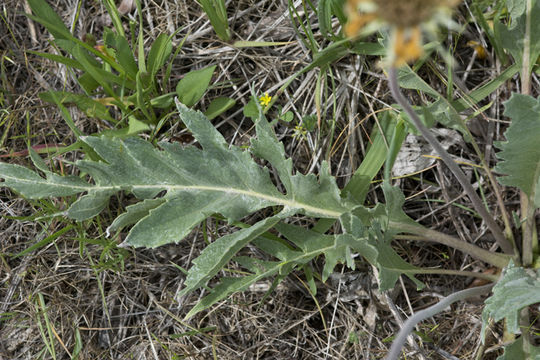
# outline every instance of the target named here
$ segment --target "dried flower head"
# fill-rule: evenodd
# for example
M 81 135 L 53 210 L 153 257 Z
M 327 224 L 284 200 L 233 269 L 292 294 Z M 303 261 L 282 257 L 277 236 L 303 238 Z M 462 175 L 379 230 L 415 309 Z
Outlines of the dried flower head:
M 421 25 L 431 22 L 439 15 L 457 5 L 462 0 L 347 0 L 346 10 L 349 15 L 349 20 L 344 30 L 346 35 L 352 37 L 359 35 L 369 24 L 376 23 L 380 25 L 385 24 L 391 26 L 392 40 L 389 56 L 392 65 L 398 67 L 417 59 L 423 54 Z

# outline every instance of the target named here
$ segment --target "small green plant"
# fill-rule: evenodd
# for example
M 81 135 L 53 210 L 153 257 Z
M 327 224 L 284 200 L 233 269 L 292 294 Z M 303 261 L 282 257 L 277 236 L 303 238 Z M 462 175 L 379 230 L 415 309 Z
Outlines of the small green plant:
M 81 94 L 58 91 L 50 91 L 40 95 L 43 100 L 57 104 L 62 108 L 67 105 L 75 105 L 88 116 L 99 119 L 112 127 L 123 129 L 106 132 L 112 136 L 128 136 L 161 125 L 170 118 L 175 96 L 188 106 L 192 107 L 200 100 L 209 87 L 215 66 L 189 72 L 178 82 L 174 91 L 170 91 L 172 61 L 181 49 L 181 43 L 173 53 L 172 36 L 160 34 L 150 48 L 149 52 L 145 55 L 140 3 L 136 1 L 140 24 L 136 40 L 127 38 L 117 10 L 113 3 L 109 1 L 104 2 L 113 21 L 114 29 L 104 29 L 103 42 L 98 44 L 93 34 L 87 34 L 83 40 L 74 37 L 59 17 L 44 0 L 30 0 L 29 4 L 34 14 L 26 14 L 32 19 L 42 24 L 54 37 L 54 45 L 69 56 L 32 52 L 38 55 L 62 64 L 66 65 L 75 76 L 83 91 Z M 215 117 L 232 106 L 234 101 L 227 98 L 218 98 L 210 104 L 207 110 L 210 116 Z M 69 117 L 69 113 L 64 112 L 66 120 L 76 134 L 81 134 Z M 120 116 L 111 115 L 110 107 L 118 108 Z M 132 38 L 137 31 L 135 24 L 131 23 Z

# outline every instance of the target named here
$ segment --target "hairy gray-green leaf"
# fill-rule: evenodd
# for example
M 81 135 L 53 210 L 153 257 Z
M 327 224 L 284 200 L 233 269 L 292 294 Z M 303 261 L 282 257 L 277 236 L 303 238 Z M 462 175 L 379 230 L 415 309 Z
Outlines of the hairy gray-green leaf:
M 346 245 L 342 244 L 337 236 L 327 235 L 321 234 L 304 228 L 299 226 L 295 226 L 288 224 L 279 224 L 276 228 L 280 233 L 297 246 L 300 250 L 292 250 L 282 246 L 281 252 L 273 249 L 267 248 L 268 244 L 259 245 L 268 253 L 276 253 L 276 256 L 282 260 L 287 261 L 295 260 L 296 264 L 308 262 L 315 257 L 324 254 L 326 261 L 322 276 L 324 282 L 332 272 L 338 262 L 345 262 L 344 255 Z
M 504 271 L 503 275 L 493 289 L 493 295 L 485 301 L 485 306 L 482 315 L 482 338 L 484 338 L 485 330 L 489 318 L 493 318 L 496 322 L 506 318 L 507 329 L 511 333 L 516 334 L 520 332 L 519 323 L 519 316 L 521 308 L 540 302 L 540 270 L 526 270 L 521 267 L 515 267 L 512 262 Z
M 0 178 L 4 179 L 2 185 L 11 188 L 26 197 L 32 199 L 39 199 L 43 198 L 65 196 L 77 194 L 91 189 L 91 185 L 82 179 L 74 176 L 60 176 L 50 172 L 45 172 L 46 178 L 42 177 L 36 173 L 24 167 L 18 165 L 3 163 L 0 162 Z
M 529 196 L 536 207 L 540 207 L 540 146 L 538 142 L 540 138 L 540 100 L 527 95 L 513 94 L 511 98 L 505 103 L 505 110 L 504 115 L 508 116 L 512 119 L 512 123 L 505 133 L 506 141 L 499 144 L 500 151 L 497 155 L 500 160 L 495 169 L 497 171 L 505 175 L 498 178 L 501 183 L 505 185 L 517 187 L 525 192 Z
M 250 275 L 239 277 L 225 277 L 220 279 L 220 283 L 213 288 L 209 295 L 206 296 L 191 309 L 185 317 L 186 320 L 199 312 L 210 307 L 217 302 L 224 299 L 233 293 L 245 290 L 252 284 L 260 280 L 273 275 L 279 270 L 279 264 L 275 262 L 265 261 L 252 258 L 242 257 L 234 259 L 238 262 L 252 271 Z
M 183 147 L 179 144 L 160 143 L 160 149 L 147 142 L 137 138 L 122 139 L 102 137 L 85 137 L 81 139 L 104 161 L 81 160 L 76 163 L 78 168 L 91 176 L 94 185 L 74 176 L 62 177 L 46 171 L 46 179 L 30 170 L 20 166 L 0 163 L 0 175 L 5 181 L 3 185 L 12 188 L 28 198 L 39 198 L 87 193 L 72 205 L 66 215 L 78 220 L 88 219 L 96 215 L 105 207 L 110 196 L 121 191 L 131 192 L 140 200 L 154 199 L 160 194 L 159 201 L 149 202 L 136 208 L 128 209 L 128 213 L 116 220 L 110 231 L 127 225 L 134 224 L 125 241 L 127 245 L 153 247 L 180 241 L 199 223 L 211 214 L 220 213 L 232 222 L 268 206 L 283 206 L 283 214 L 303 213 L 314 217 L 336 218 L 348 209 L 348 205 L 342 203 L 337 186 L 326 165 L 323 166 L 319 181 L 314 175 L 292 174 L 290 160 L 285 160 L 283 151 L 274 152 L 279 146 L 266 120 L 260 118 L 257 129 L 260 133 L 260 142 L 266 146 L 257 148 L 256 154 L 267 159 L 277 168 L 282 183 L 287 184 L 285 194 L 279 191 L 270 178 L 268 170 L 259 166 L 253 159 L 250 152 L 234 146 L 230 146 L 204 115 L 177 103 L 181 119 L 202 147 L 191 146 Z
M 408 277 L 416 284 L 419 289 L 424 287 L 425 285 L 414 277 L 418 269 L 401 258 L 390 245 L 393 237 L 397 231 L 388 228 L 388 213 L 393 212 L 381 205 L 368 212 L 364 209 L 355 209 L 354 214 L 359 214 L 360 218 L 352 214 L 343 214 L 340 220 L 345 232 L 341 237 L 349 236 L 351 239 L 347 241 L 346 245 L 358 252 L 371 264 L 375 266 L 379 269 L 381 290 L 388 290 L 393 288 L 400 275 L 404 274 Z M 369 227 L 363 224 L 369 222 Z
M 179 295 L 181 296 L 204 285 L 209 279 L 219 272 L 226 263 L 241 249 L 249 242 L 261 235 L 272 227 L 280 220 L 280 216 L 274 216 L 261 221 L 250 227 L 222 237 L 207 246 L 198 257 L 194 260 L 184 284 L 185 286 Z
M 278 274 L 278 282 L 298 265 L 306 263 L 324 251 L 325 247 L 332 247 L 326 241 L 331 237 L 313 233 L 315 235 L 312 252 L 295 250 L 280 242 L 259 237 L 254 239 L 255 233 L 250 231 L 245 233 L 238 239 L 235 235 L 226 241 L 216 240 L 220 242 L 211 252 L 204 250 L 200 257 L 194 260 L 195 265 L 189 270 L 186 288 L 182 290 L 181 295 L 191 290 L 201 286 L 224 265 L 225 261 L 218 264 L 213 263 L 214 259 L 224 259 L 237 251 L 249 241 L 250 241 L 261 250 L 278 258 L 280 261 L 265 261 L 253 258 L 243 257 L 237 257 L 233 259 L 248 271 L 248 275 L 232 278 L 227 277 L 220 279 L 219 283 L 212 289 L 210 294 L 203 298 L 185 317 L 188 318 L 225 298 L 232 293 L 244 290 L 252 284 L 256 282 Z M 272 223 L 262 221 L 251 227 L 256 227 L 255 232 L 259 235 L 273 225 L 277 217 L 269 218 Z M 234 243 L 230 246 L 226 243 L 230 240 Z M 280 224 L 277 229 L 282 229 Z M 226 253 L 225 258 L 221 253 Z
M 115 219 L 111 225 L 107 228 L 107 232 L 108 236 L 112 231 L 115 231 L 136 223 L 143 218 L 149 215 L 150 210 L 154 209 L 162 204 L 167 200 L 160 198 L 156 199 L 146 199 L 133 205 L 127 206 L 126 211 Z
M 189 270 L 186 282 L 186 287 L 182 290 L 181 295 L 201 286 L 220 270 L 229 258 L 249 241 L 260 250 L 278 259 L 278 261 L 264 261 L 252 258 L 239 257 L 233 259 L 248 271 L 247 275 L 234 278 L 222 278 L 206 297 L 193 308 L 186 317 L 189 317 L 223 299 L 233 292 L 242 291 L 255 282 L 278 274 L 276 284 L 285 276 L 296 268 L 301 267 L 319 255 L 324 255 L 326 259 L 325 268 L 323 272 L 323 282 L 327 278 L 338 262 L 351 264 L 347 255 L 352 253 L 346 249 L 354 249 L 371 258 L 376 251 L 365 239 L 358 239 L 348 234 L 334 235 L 326 235 L 298 226 L 281 223 L 274 225 L 279 215 L 260 222 L 247 229 L 241 230 L 234 234 L 226 236 L 209 245 L 193 263 L 196 264 Z M 279 239 L 272 239 L 259 236 L 273 225 L 291 244 Z
M 425 285 L 414 277 L 417 272 L 418 268 L 410 264 L 401 258 L 391 246 L 391 242 L 394 236 L 400 232 L 399 228 L 399 224 L 420 226 L 411 219 L 403 212 L 402 207 L 405 200 L 403 195 L 399 189 L 387 183 L 383 183 L 382 187 L 385 195 L 386 205 L 380 204 L 369 210 L 363 207 L 358 207 L 351 212 L 355 215 L 351 218 L 357 217 L 356 221 L 344 221 L 346 217 L 342 216 L 341 221 L 346 233 L 348 233 L 358 236 L 363 231 L 363 237 L 367 239 L 367 243 L 377 252 L 365 252 L 362 254 L 372 265 L 377 266 L 380 272 L 380 285 L 382 290 L 387 290 L 393 288 L 400 275 L 404 274 L 408 277 L 416 284 L 419 289 L 424 287 Z M 361 222 L 363 230 L 355 230 L 359 228 Z
M 67 216 L 78 221 L 81 221 L 92 218 L 100 213 L 108 204 L 110 196 L 114 194 L 114 191 L 104 192 L 99 191 L 95 192 L 92 191 L 78 199 L 76 202 L 71 205 L 67 212 Z
M 330 173 L 329 167 L 326 161 L 322 163 L 318 181 L 314 174 L 305 175 L 301 174 L 292 175 L 292 163 L 291 159 L 286 159 L 283 144 L 278 141 L 270 125 L 263 117 L 256 122 L 257 139 L 252 140 L 253 154 L 268 161 L 277 170 L 279 177 L 285 188 L 287 195 L 296 202 L 305 203 L 318 208 L 325 208 L 328 212 L 330 218 L 337 218 L 349 208 L 354 205 L 346 202 L 340 197 L 340 191 L 336 184 L 335 179 Z M 312 212 L 311 207 L 303 207 L 305 214 L 317 217 L 326 217 Z

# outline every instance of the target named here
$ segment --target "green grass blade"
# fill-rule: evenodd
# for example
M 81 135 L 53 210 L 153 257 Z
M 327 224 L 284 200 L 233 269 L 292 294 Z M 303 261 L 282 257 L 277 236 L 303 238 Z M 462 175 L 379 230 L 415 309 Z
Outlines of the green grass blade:
M 35 51 L 28 50 L 27 52 L 53 61 L 59 63 L 63 64 L 71 68 L 75 68 L 77 69 L 84 70 L 84 67 L 77 61 L 73 59 L 64 56 L 53 54 L 44 53 Z
M 324 37 L 329 38 L 330 35 L 332 35 L 332 23 L 331 14 L 333 0 L 320 0 L 317 9 L 318 20 L 321 33 Z
M 227 42 L 231 39 L 231 35 L 229 27 L 225 4 L 225 0 L 198 0 L 199 3 L 208 17 L 213 28 L 216 33 L 220 39 Z
M 350 181 L 344 188 L 342 192 L 343 196 L 353 198 L 359 203 L 363 203 L 369 189 L 371 182 L 379 172 L 386 160 L 388 155 L 388 143 L 385 139 L 394 137 L 395 128 L 397 123 L 397 117 L 395 113 L 391 112 L 385 112 L 379 119 L 381 127 L 386 132 L 382 134 L 377 130 L 372 138 L 372 142 L 362 162 L 353 175 Z M 401 133 L 396 139 L 397 144 L 403 140 L 405 134 Z M 398 149 L 401 147 L 396 145 Z
M 138 71 L 138 67 L 132 50 L 126 38 L 110 31 L 107 31 L 105 35 L 105 41 L 106 45 L 114 49 L 115 49 L 115 58 L 118 63 L 118 65 L 122 67 L 123 71 L 128 75 L 131 80 L 134 80 L 136 75 Z
M 121 37 L 125 37 L 125 35 L 120 15 L 115 4 L 113 0 L 105 0 L 103 2 L 112 21 L 114 27 L 116 31 Z
M 139 72 L 136 77 L 136 92 L 135 96 L 137 107 L 143 114 L 149 122 L 155 122 L 155 116 L 152 110 L 147 107 L 145 96 L 145 90 L 143 86 L 143 82 L 141 77 L 141 73 Z
M 60 39 L 66 39 L 66 40 L 74 38 L 73 36 L 62 20 L 47 3 L 46 1 L 42 0 L 28 0 L 28 4 L 32 10 L 33 14 L 25 14 L 30 18 L 35 21 L 40 23 L 47 28 L 47 29 L 55 38 Z
M 38 315 L 38 324 L 42 338 L 45 344 L 47 350 L 52 358 L 52 359 L 56 359 L 56 355 L 54 343 L 55 342 L 54 333 L 53 329 L 48 316 L 44 298 L 42 293 L 38 293 L 38 297 L 36 301 L 36 306 L 37 304 L 39 313 Z M 40 320 L 40 319 L 42 315 L 45 322 L 45 330 Z
M 282 46 L 290 44 L 294 42 L 286 41 L 277 42 L 269 41 L 237 41 L 233 43 L 233 47 L 240 48 L 261 47 Z
M 86 57 L 87 55 L 83 53 L 81 46 L 76 46 L 74 49 L 73 55 L 77 61 L 81 64 L 86 72 L 101 86 L 109 96 L 117 98 L 117 96 L 113 90 L 110 85 L 110 80 L 114 75 L 104 71 L 101 69 L 94 66 Z
M 48 236 L 47 237 L 31 246 L 16 254 L 12 257 L 14 259 L 23 256 L 27 254 L 43 247 L 50 243 L 54 242 L 57 238 L 74 228 L 74 225 L 68 225 L 63 228 Z

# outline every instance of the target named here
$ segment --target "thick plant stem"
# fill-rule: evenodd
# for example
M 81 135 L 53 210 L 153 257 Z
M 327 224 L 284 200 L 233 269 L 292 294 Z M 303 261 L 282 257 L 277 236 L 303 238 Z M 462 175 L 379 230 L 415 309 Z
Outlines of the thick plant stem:
M 529 198 L 522 189 L 520 194 L 521 206 L 521 216 L 524 223 L 522 226 L 522 256 L 521 258 L 523 266 L 528 267 L 532 265 L 533 259 L 533 252 L 538 243 L 537 232 L 535 221 L 534 192 Z M 531 90 L 531 60 L 535 62 L 535 59 L 531 59 L 531 28 L 533 0 L 526 0 L 526 14 L 525 35 L 523 41 L 523 48 L 522 67 L 520 76 L 521 80 L 521 94 L 530 96 Z M 529 331 L 524 331 L 522 334 L 523 341 L 522 348 L 525 354 L 530 354 L 531 344 L 531 339 Z M 529 315 L 529 309 L 526 307 L 520 311 L 520 323 L 526 330 L 530 322 Z M 536 171 L 540 171 L 537 167 Z M 535 177 L 537 179 L 537 172 Z
M 410 224 L 399 222 L 389 221 L 389 227 L 405 232 L 421 236 L 420 240 L 442 244 L 461 251 L 470 255 L 475 258 L 486 262 L 501 269 L 507 266 L 511 258 L 507 255 L 499 253 L 495 253 L 481 248 L 476 245 L 466 242 L 446 234 L 419 226 L 415 226 Z
M 426 309 L 420 311 L 416 313 L 407 320 L 401 329 L 397 337 L 394 341 L 389 352 L 385 358 L 385 360 L 395 360 L 399 359 L 400 354 L 407 337 L 413 330 L 416 324 L 424 320 L 437 314 L 453 303 L 468 298 L 483 295 L 489 292 L 494 285 L 493 284 L 481 286 L 456 292 L 446 297 L 436 304 Z
M 522 231 L 523 238 L 522 243 L 522 262 L 523 266 L 530 266 L 533 261 L 533 251 L 537 250 L 538 242 L 535 220 L 534 193 L 529 197 L 521 189 L 521 217 L 523 222 Z M 521 80 L 521 93 L 530 96 L 531 90 L 531 75 L 530 71 L 531 67 L 531 21 L 533 4 L 532 0 L 526 0 L 526 18 L 525 35 L 523 41 L 523 50 L 522 67 L 520 76 Z M 534 177 L 537 178 L 538 174 L 537 172 Z M 537 167 L 536 172 L 540 171 Z
M 393 96 L 398 103 L 402 107 L 416 127 L 452 172 L 459 182 L 469 197 L 475 209 L 480 215 L 486 223 L 498 244 L 506 254 L 514 255 L 514 249 L 512 245 L 504 236 L 502 231 L 482 202 L 463 172 L 446 151 L 440 144 L 435 137 L 422 122 L 411 106 L 400 91 L 397 76 L 397 71 L 395 67 L 391 67 L 388 71 L 389 85 Z

